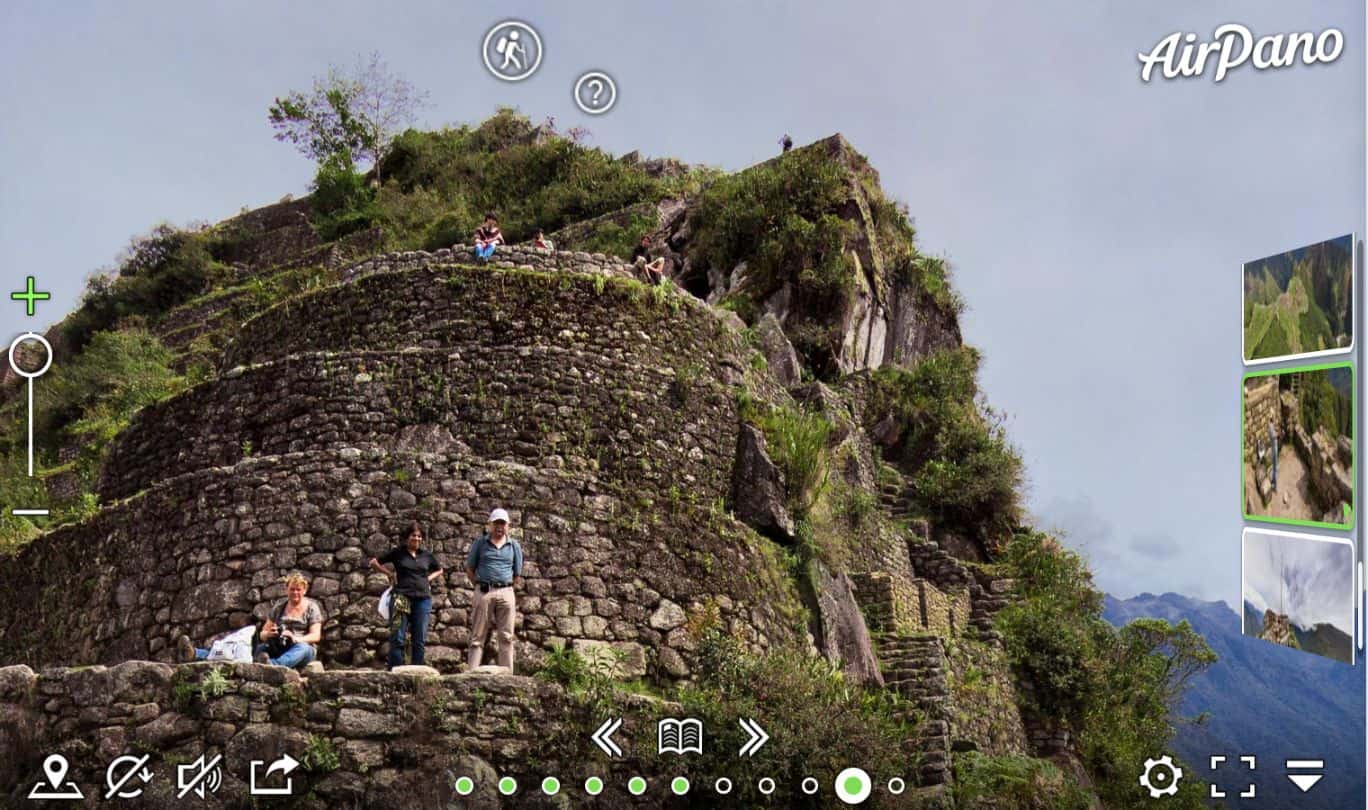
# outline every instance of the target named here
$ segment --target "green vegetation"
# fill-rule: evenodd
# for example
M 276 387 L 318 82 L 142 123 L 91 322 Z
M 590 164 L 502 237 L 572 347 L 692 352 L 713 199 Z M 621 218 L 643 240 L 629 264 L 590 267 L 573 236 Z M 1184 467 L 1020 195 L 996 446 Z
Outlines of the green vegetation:
M 1078 744 L 1085 767 L 1096 777 L 1096 788 L 1105 807 L 1143 807 L 1151 800 L 1133 777 L 1136 763 L 1167 749 L 1174 732 L 1174 711 L 1189 682 L 1216 660 L 1214 653 L 1186 621 L 1176 625 L 1153 619 L 1138 620 L 1117 631 L 1101 617 L 1102 595 L 1091 587 L 1090 576 L 1082 559 L 1042 534 L 1017 534 L 1006 547 L 1002 564 L 1014 574 L 1021 598 L 1000 612 L 995 623 L 1003 635 L 1009 658 L 1019 677 L 1032 686 L 1024 711 L 1070 730 Z M 1168 800 L 1174 807 L 1202 807 L 1203 789 L 1198 780 L 1183 780 L 1179 794 Z
M 804 517 L 822 491 L 827 479 L 827 447 L 833 428 L 829 420 L 819 414 L 809 413 L 792 407 L 782 406 L 742 415 L 764 432 L 769 456 L 784 474 L 787 491 L 789 508 L 796 518 Z
M 916 505 L 924 515 L 943 526 L 976 535 L 986 531 L 990 539 L 1016 526 L 1020 512 L 1017 493 L 1022 477 L 1022 462 L 1006 436 L 1001 414 L 992 410 L 978 395 L 977 375 L 980 358 L 977 351 L 967 346 L 933 353 L 910 370 L 888 366 L 873 371 L 865 416 L 867 428 L 892 415 L 900 427 L 900 439 L 885 456 L 910 478 Z
M 171 368 L 173 354 L 145 329 L 137 328 L 95 333 L 84 350 L 65 363 L 57 364 L 35 389 L 35 456 L 39 478 L 27 477 L 27 428 L 24 402 L 13 400 L 4 409 L 8 431 L 0 437 L 0 491 L 4 491 L 6 507 L 50 502 L 43 482 L 57 475 L 72 476 L 71 497 L 56 504 L 51 518 L 16 518 L 7 514 L 0 518 L 0 553 L 14 553 L 38 533 L 38 528 L 86 518 L 95 511 L 93 492 L 100 466 L 114 436 L 126 426 L 139 409 L 184 390 L 185 380 Z M 61 448 L 75 448 L 75 456 L 59 465 L 54 463 Z
M 334 771 L 341 767 L 341 757 L 335 746 L 329 738 L 315 734 L 311 734 L 300 763 L 306 771 L 324 774 Z
M 697 208 L 689 215 L 695 237 L 691 255 L 711 266 L 729 272 L 742 261 L 748 262 L 746 290 L 755 299 L 762 298 L 790 277 L 795 275 L 801 292 L 816 302 L 838 300 L 854 288 L 853 271 L 843 250 L 849 226 L 837 210 L 850 197 L 849 173 L 838 163 L 817 150 L 798 150 L 768 163 L 717 180 L 702 193 Z
M 971 750 L 955 756 L 954 769 L 955 776 L 954 793 L 958 806 L 972 806 L 979 801 L 988 801 L 992 807 L 1004 810 L 1085 810 L 1090 807 L 1089 797 L 1049 760 L 1013 755 L 991 757 Z
M 139 318 L 152 321 L 177 306 L 232 278 L 233 270 L 215 258 L 231 241 L 231 233 L 224 227 L 180 229 L 162 223 L 148 234 L 134 239 L 124 253 L 116 270 L 96 274 L 88 281 L 81 307 L 63 322 L 62 329 L 68 352 L 75 353 L 84 348 L 96 332 L 114 329 L 122 321 Z
M 507 241 L 528 241 L 539 227 L 549 233 L 564 226 L 646 202 L 654 202 L 696 185 L 707 171 L 679 178 L 653 178 L 638 166 L 618 160 L 603 151 L 555 134 L 548 126 L 538 127 L 512 109 L 504 108 L 477 127 L 449 128 L 434 132 L 406 131 L 396 137 L 378 166 L 384 183 L 374 190 L 344 159 L 321 164 L 315 183 L 316 192 L 329 192 L 315 199 L 316 225 L 323 236 L 334 236 L 373 225 L 383 226 L 389 246 L 395 249 L 436 249 L 469 239 L 486 212 L 496 212 Z M 611 223 L 578 249 L 602 249 L 625 257 L 634 241 L 655 222 L 638 214 L 622 224 Z
M 1324 429 L 1332 439 L 1342 436 L 1352 436 L 1353 407 L 1350 390 L 1352 379 L 1347 369 L 1326 369 L 1317 371 L 1297 373 L 1300 380 L 1300 408 L 1302 424 L 1311 433 Z M 1337 389 L 1335 382 L 1341 383 L 1342 391 Z M 1332 379 L 1332 375 L 1339 375 L 1339 380 Z

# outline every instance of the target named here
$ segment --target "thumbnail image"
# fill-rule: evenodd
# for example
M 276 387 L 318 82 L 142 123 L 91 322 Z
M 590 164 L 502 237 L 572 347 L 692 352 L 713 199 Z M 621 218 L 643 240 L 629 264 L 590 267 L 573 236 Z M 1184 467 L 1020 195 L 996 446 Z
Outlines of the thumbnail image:
M 1242 496 L 1244 517 L 1252 520 L 1337 528 L 1352 526 L 1354 513 L 1353 372 L 1348 363 L 1246 374 L 1243 381 Z
M 1352 664 L 1354 660 L 1353 599 L 1354 549 L 1350 541 L 1258 529 L 1245 529 L 1243 537 L 1242 608 L 1242 631 L 1244 635 Z
M 1353 344 L 1353 235 L 1347 235 L 1246 263 L 1243 268 L 1243 346 L 1245 362 L 1258 362 L 1347 351 Z

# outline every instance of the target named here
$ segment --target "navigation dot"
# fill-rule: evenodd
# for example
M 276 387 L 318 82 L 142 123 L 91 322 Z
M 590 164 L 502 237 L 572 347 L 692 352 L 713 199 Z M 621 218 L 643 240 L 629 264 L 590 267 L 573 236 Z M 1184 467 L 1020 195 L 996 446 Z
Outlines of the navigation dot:
M 633 776 L 628 783 L 628 790 L 632 795 L 637 796 L 644 794 L 647 788 L 647 783 L 645 779 L 639 776 Z
M 457 779 L 455 786 L 456 791 L 459 795 L 464 796 L 471 794 L 474 789 L 474 785 L 473 780 L 469 777 L 462 776 Z

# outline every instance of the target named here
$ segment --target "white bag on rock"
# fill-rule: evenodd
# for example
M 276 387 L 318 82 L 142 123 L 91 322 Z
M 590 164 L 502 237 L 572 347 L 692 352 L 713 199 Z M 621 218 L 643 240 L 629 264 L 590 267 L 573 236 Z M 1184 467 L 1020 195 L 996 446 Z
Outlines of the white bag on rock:
M 249 663 L 253 662 L 252 647 L 252 641 L 255 630 L 255 625 L 250 625 L 213 641 L 210 648 L 207 660 L 212 661 L 227 661 L 243 663 Z

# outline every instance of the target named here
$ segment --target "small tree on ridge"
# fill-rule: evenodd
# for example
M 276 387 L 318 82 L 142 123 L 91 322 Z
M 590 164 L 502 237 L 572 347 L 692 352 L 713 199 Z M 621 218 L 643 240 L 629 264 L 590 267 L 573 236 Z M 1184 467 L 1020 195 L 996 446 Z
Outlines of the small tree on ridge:
M 268 110 L 268 118 L 278 140 L 290 143 L 318 164 L 344 157 L 352 164 L 366 160 L 375 168 L 378 180 L 380 164 L 395 136 L 414 121 L 418 110 L 426 104 L 427 93 L 416 90 L 410 82 L 392 74 L 377 52 L 372 52 L 368 59 L 361 59 L 349 70 L 331 67 L 326 77 L 316 77 L 312 92 L 292 91 L 283 98 L 277 97 Z

